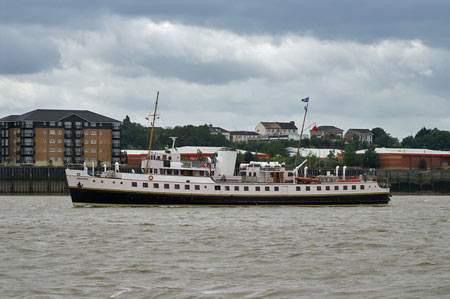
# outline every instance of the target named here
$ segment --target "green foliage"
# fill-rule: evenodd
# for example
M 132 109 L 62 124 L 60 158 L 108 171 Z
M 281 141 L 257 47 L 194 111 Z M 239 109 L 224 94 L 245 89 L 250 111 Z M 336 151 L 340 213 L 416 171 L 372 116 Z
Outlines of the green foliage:
M 399 142 L 397 138 L 392 137 L 389 133 L 385 132 L 383 128 L 377 127 L 378 128 L 374 128 L 370 131 L 373 133 L 373 143 L 378 147 L 384 147 L 388 148 L 397 147 L 399 146 Z
M 243 158 L 245 164 L 246 163 L 250 163 L 251 161 L 255 161 L 255 157 L 254 156 L 251 152 L 247 151 L 246 151 Z
M 372 147 L 367 150 L 362 158 L 363 160 L 363 166 L 366 168 L 376 168 L 380 166 L 380 162 L 379 157 L 376 153 L 374 147 Z
M 232 143 L 220 134 L 214 135 L 210 134 L 208 125 L 197 126 L 188 125 L 186 126 L 177 126 L 174 128 L 155 128 L 152 143 L 152 149 L 163 149 L 171 146 L 172 142 L 170 137 L 177 137 L 176 146 L 223 146 L 230 147 Z M 149 128 L 145 127 L 140 124 L 132 122 L 128 116 L 126 116 L 122 123 L 121 142 L 122 147 L 128 149 L 148 149 L 151 127 Z
M 405 137 L 402 141 L 402 146 L 410 148 L 424 148 L 436 150 L 450 150 L 450 131 L 438 130 L 437 128 L 433 129 L 426 129 L 425 127 L 420 130 L 417 133 L 414 137 L 412 136 Z
M 427 161 L 425 159 L 421 159 L 419 163 L 419 168 L 423 170 L 427 169 Z
M 342 153 L 344 162 L 345 165 L 350 166 L 360 166 L 361 162 L 361 158 L 356 153 L 355 147 L 352 145 L 347 145 Z

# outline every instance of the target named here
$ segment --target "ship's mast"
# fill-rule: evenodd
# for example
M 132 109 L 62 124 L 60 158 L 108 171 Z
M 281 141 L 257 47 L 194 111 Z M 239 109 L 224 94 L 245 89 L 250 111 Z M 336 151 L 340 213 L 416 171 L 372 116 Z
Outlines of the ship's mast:
M 305 122 L 308 109 L 309 100 L 309 96 L 308 99 L 308 101 L 306 103 L 304 115 L 300 137 L 298 144 L 298 146 L 296 155 L 295 164 L 293 165 L 297 165 L 298 160 L 299 156 L 299 152 L 301 144 L 301 143 L 303 132 Z
M 151 149 L 153 136 L 155 123 L 156 117 L 157 108 L 159 95 L 159 91 L 157 91 L 156 101 L 155 106 L 153 117 L 152 126 L 150 137 L 148 154 L 147 158 L 147 162 L 145 170 L 146 175 L 149 172 L 151 155 Z

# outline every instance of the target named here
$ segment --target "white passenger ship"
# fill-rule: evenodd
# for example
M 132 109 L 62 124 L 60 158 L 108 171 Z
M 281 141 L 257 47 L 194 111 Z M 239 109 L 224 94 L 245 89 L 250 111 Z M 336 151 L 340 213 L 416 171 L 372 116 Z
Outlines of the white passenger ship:
M 105 171 L 99 176 L 95 176 L 92 171 L 85 166 L 83 170 L 66 169 L 66 174 L 74 206 L 87 205 L 91 206 L 114 205 L 123 205 L 130 206 L 175 204 L 196 205 L 335 205 L 388 204 L 390 197 L 389 189 L 380 187 L 377 182 L 370 177 L 346 178 L 344 166 L 341 177 L 330 174 L 313 178 L 307 177 L 308 171 L 300 165 L 295 170 L 286 170 L 284 165 L 276 162 L 254 162 L 240 165 L 239 174 L 235 176 L 234 171 L 237 152 L 226 148 L 220 149 L 216 159 L 205 162 L 195 162 L 181 161 L 181 156 L 174 147 L 167 152 L 152 152 L 150 161 L 142 160 L 142 173 L 129 173 L 121 172 L 117 163 L 114 170 Z
M 149 145 L 148 158 L 142 162 L 142 173 L 121 173 L 117 162 L 114 170 L 105 171 L 99 176 L 95 176 L 94 168 L 90 174 L 86 165 L 83 170 L 65 170 L 72 200 L 74 206 L 85 205 L 97 206 L 106 205 L 125 205 L 130 206 L 175 204 L 200 205 L 349 205 L 372 204 L 389 204 L 389 189 L 380 187 L 376 181 L 366 177 L 346 179 L 344 166 L 342 177 L 338 177 L 338 167 L 335 174 L 310 178 L 306 166 L 303 170 L 303 176 L 300 175 L 302 164 L 290 171 L 285 169 L 284 165 L 276 162 L 252 162 L 248 164 L 241 164 L 238 175 L 234 176 L 237 153 L 236 151 L 224 148 L 218 151 L 218 156 L 212 161 L 188 162 L 182 161 L 173 143 L 172 149 L 165 152 L 152 152 L 151 147 L 158 103 L 159 91 L 156 100 Z M 303 132 L 309 98 L 302 100 L 307 103 L 301 133 Z

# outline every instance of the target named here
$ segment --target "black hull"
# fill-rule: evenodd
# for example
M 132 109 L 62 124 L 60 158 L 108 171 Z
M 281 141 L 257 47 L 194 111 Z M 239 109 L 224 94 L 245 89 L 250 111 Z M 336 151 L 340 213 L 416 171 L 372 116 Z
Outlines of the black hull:
M 117 205 L 130 206 L 153 205 L 251 205 L 363 205 L 361 204 L 371 205 L 388 204 L 390 200 L 389 194 L 385 193 L 377 194 L 333 195 L 321 196 L 232 196 L 212 195 L 204 196 L 192 194 L 193 195 L 180 195 L 156 193 L 140 193 L 116 191 L 96 190 L 77 188 L 70 188 L 73 205 Z

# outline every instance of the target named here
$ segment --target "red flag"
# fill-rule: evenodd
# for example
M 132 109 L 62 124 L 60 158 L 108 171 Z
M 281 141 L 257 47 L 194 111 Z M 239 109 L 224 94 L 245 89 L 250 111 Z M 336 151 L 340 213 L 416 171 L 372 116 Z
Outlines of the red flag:
M 319 130 L 318 129 L 315 124 L 312 130 L 315 131 Z
M 147 117 L 144 118 L 147 120 L 149 120 L 149 118 Z

